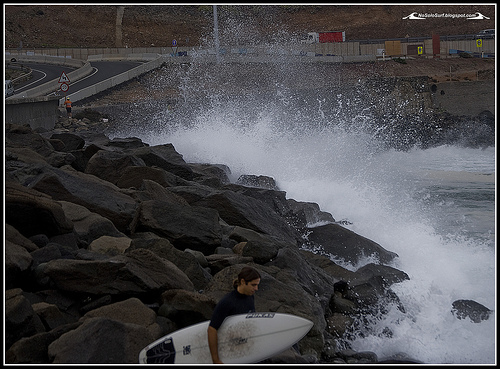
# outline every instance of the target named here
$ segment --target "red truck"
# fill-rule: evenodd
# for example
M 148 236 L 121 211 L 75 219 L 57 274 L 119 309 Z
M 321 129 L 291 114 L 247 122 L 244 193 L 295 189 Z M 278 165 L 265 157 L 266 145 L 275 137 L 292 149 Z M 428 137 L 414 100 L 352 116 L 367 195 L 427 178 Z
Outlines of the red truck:
M 328 43 L 341 42 L 345 42 L 345 31 L 327 31 L 323 32 L 309 32 L 307 40 L 303 40 L 302 42 L 307 43 Z

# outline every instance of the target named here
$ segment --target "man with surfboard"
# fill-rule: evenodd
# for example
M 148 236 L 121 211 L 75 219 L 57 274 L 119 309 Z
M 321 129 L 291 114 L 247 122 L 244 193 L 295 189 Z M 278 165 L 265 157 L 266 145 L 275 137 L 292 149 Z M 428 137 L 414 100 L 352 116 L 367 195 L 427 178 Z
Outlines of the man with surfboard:
M 213 364 L 223 364 L 219 357 L 218 348 L 218 330 L 224 321 L 228 316 L 247 313 L 251 312 L 255 312 L 254 294 L 258 289 L 261 277 L 257 270 L 251 267 L 247 266 L 242 268 L 237 278 L 233 283 L 234 290 L 225 295 L 216 306 L 207 330 L 209 347 L 212 358 Z

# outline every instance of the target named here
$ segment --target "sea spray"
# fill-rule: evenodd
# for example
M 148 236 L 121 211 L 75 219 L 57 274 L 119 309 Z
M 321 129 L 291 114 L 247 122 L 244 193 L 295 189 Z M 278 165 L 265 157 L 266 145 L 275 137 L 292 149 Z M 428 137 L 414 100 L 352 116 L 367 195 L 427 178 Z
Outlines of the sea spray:
M 160 111 L 140 109 L 141 120 L 132 127 L 122 127 L 114 134 L 137 136 L 152 145 L 172 143 L 188 162 L 224 163 L 231 169 L 233 182 L 243 173 L 272 176 L 288 198 L 318 203 L 323 211 L 330 212 L 337 220 L 346 219 L 346 227 L 398 254 L 393 266 L 407 273 L 411 279 L 392 286 L 405 309 L 388 306 L 388 313 L 377 317 L 368 326 L 358 325 L 349 342 L 356 351 L 374 351 L 381 359 L 402 353 L 426 363 L 493 363 L 495 359 L 495 315 L 480 323 L 457 319 L 451 312 L 452 302 L 458 299 L 472 299 L 491 309 L 495 308 L 494 185 L 494 148 L 472 149 L 451 145 L 445 145 L 425 150 L 416 146 L 406 150 L 390 146 L 397 138 L 396 131 L 389 142 L 384 140 L 374 120 L 376 116 L 372 100 L 364 101 L 346 87 L 330 85 L 328 89 L 296 89 L 278 79 L 300 78 L 296 66 L 285 76 L 283 67 L 264 69 L 268 80 L 238 81 L 238 74 L 228 65 L 212 73 L 194 64 L 189 71 L 190 78 L 182 81 L 182 98 L 171 108 Z M 464 193 L 474 193 L 478 198 L 473 197 L 464 202 Z M 363 266 L 344 263 L 345 268 L 353 269 Z

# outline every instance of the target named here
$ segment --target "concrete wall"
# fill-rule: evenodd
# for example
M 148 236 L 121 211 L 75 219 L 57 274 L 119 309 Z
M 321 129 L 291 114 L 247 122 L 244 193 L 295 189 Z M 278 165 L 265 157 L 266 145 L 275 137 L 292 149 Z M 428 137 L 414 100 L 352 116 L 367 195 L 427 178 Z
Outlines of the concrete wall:
M 40 127 L 50 130 L 54 128 L 58 118 L 59 112 L 58 108 L 59 104 L 59 99 L 56 97 L 41 96 L 41 97 L 10 99 L 5 100 L 5 123 L 24 125 L 29 124 L 32 129 Z
M 362 44 L 356 41 L 340 43 L 294 44 L 273 45 L 264 47 L 258 46 L 220 46 L 226 58 L 231 54 L 237 54 L 242 57 L 263 57 L 270 54 L 279 55 L 283 54 L 312 57 L 322 55 L 349 56 L 351 61 L 356 59 L 352 57 L 370 55 L 374 57 L 379 55 L 378 50 L 385 49 L 385 43 Z M 123 56 L 135 54 L 153 54 L 167 56 L 172 56 L 176 53 L 185 53 L 189 56 L 211 56 L 215 57 L 215 50 L 198 47 L 150 47 L 148 48 L 87 48 L 41 49 L 23 50 L 9 49 L 5 50 L 5 59 L 23 55 L 44 55 L 62 58 L 69 58 L 87 60 L 93 55 L 108 55 Z M 464 40 L 440 41 L 440 58 L 450 57 L 449 50 L 456 49 L 471 52 L 495 53 L 496 49 L 495 39 L 484 39 L 481 47 L 477 47 L 476 40 Z M 433 56 L 432 38 L 417 42 L 401 42 L 401 50 L 399 54 L 394 56 L 408 55 L 408 45 L 423 45 L 423 56 L 429 57 Z

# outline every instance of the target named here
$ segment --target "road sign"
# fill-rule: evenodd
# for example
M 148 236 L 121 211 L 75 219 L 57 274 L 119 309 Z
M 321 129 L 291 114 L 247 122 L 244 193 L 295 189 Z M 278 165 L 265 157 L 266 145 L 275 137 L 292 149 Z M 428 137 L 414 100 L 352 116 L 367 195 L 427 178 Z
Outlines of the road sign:
M 60 89 L 64 92 L 68 91 L 69 89 L 69 85 L 67 83 L 63 82 L 64 83 L 61 83 Z
M 417 49 L 418 55 L 422 55 L 423 53 L 423 48 L 424 47 L 421 46 L 417 47 Z
M 58 82 L 61 83 L 69 83 L 70 81 L 68 77 L 67 76 L 64 71 L 63 71 L 60 77 Z
M 482 47 L 482 39 L 477 39 L 476 42 L 476 46 L 478 47 Z
M 172 42 L 172 46 L 174 47 L 177 46 L 177 41 L 174 39 Z

